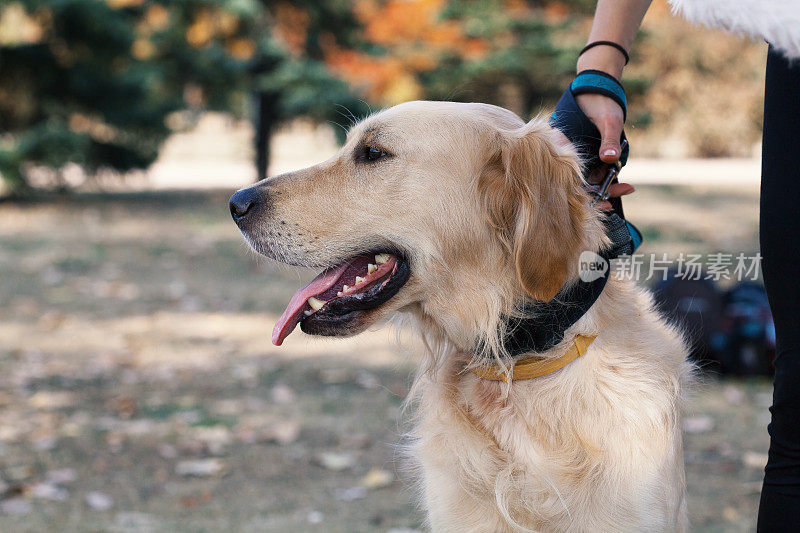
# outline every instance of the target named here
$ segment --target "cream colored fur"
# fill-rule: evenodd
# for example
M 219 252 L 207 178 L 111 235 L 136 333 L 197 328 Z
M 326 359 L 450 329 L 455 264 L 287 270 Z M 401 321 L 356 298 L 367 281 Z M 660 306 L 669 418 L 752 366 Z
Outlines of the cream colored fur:
M 580 333 L 598 336 L 586 355 L 554 374 L 509 385 L 481 380 L 462 370 L 470 357 L 452 350 L 441 355 L 442 364 L 419 375 L 415 388 L 417 396 L 417 421 L 411 453 L 421 463 L 423 497 L 433 531 L 464 532 L 538 531 L 543 532 L 662 532 L 687 530 L 680 415 L 683 384 L 689 372 L 681 337 L 651 310 L 651 296 L 627 283 L 612 281 L 588 314 L 573 327 L 568 337 Z M 553 354 L 563 353 L 565 346 L 553 348 Z
M 376 114 L 353 127 L 339 155 L 315 167 L 269 179 L 259 185 L 269 199 L 269 209 L 242 230 L 257 250 L 285 262 L 325 268 L 361 251 L 390 244 L 406 252 L 412 272 L 408 282 L 396 296 L 341 333 L 356 334 L 376 321 L 399 313 L 416 328 L 426 347 L 409 401 L 416 411 L 409 450 L 418 467 L 421 495 L 431 529 L 437 532 L 662 532 L 687 530 L 680 415 L 683 387 L 691 372 L 682 338 L 653 311 L 649 293 L 613 277 L 597 302 L 567 334 L 598 335 L 586 355 L 553 374 L 531 380 L 502 383 L 479 380 L 468 368 L 489 361 L 511 365 L 499 342 L 501 315 L 514 313 L 521 301 L 534 297 L 548 300 L 563 283 L 574 282 L 581 250 L 597 250 L 605 243 L 601 225 L 581 189 L 580 166 L 573 148 L 541 118 L 526 123 L 507 110 L 482 104 L 410 102 Z M 366 144 L 386 150 L 392 156 L 368 165 L 355 157 Z M 540 356 L 557 357 L 568 347 L 565 342 Z

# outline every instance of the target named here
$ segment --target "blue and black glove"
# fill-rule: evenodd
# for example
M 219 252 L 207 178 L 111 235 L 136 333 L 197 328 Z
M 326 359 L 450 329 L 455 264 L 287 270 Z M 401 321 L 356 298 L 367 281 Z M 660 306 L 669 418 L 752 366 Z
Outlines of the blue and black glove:
M 600 168 L 609 167 L 599 157 L 602 138 L 599 129 L 580 108 L 575 97 L 581 94 L 600 94 L 610 98 L 621 106 L 625 119 L 627 115 L 627 102 L 624 89 L 619 81 L 609 74 L 595 70 L 585 70 L 578 74 L 559 100 L 550 121 L 551 125 L 559 129 L 576 147 L 585 165 L 585 176 Z M 621 198 L 608 198 L 614 211 L 607 213 L 605 222 L 607 233 L 612 242 L 611 255 L 616 258 L 620 255 L 633 253 L 642 242 L 642 236 L 638 229 L 624 219 Z M 617 170 L 626 164 L 629 152 L 626 136 L 623 131 L 620 140 L 622 148 Z M 618 182 L 614 176 L 613 183 Z

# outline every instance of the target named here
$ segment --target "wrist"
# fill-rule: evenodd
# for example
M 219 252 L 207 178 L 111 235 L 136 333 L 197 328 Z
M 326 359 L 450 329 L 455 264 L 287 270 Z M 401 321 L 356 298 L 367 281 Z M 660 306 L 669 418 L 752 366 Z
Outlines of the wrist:
M 625 59 L 621 52 L 610 46 L 596 46 L 586 51 L 578 57 L 576 72 L 592 69 L 606 72 L 621 81 L 622 74 L 625 64 Z

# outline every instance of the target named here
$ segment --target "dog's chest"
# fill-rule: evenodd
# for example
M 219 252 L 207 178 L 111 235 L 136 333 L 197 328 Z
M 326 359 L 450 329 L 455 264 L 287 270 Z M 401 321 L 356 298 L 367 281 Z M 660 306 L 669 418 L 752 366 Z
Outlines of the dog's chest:
M 508 517 L 525 527 L 539 531 L 573 530 L 576 516 L 593 531 L 615 531 L 622 524 L 664 528 L 675 516 L 675 502 L 680 500 L 683 491 L 669 475 L 665 477 L 658 472 L 663 465 L 671 462 L 670 445 L 654 451 L 647 446 L 627 446 L 621 435 L 629 429 L 613 426 L 618 422 L 587 411 L 587 405 L 577 398 L 570 400 L 560 396 L 543 381 L 539 387 L 530 384 L 523 394 L 502 395 L 501 384 L 462 376 L 457 382 L 446 385 L 429 384 L 420 404 L 417 453 L 423 468 L 427 490 L 439 493 L 454 493 L 451 506 L 458 507 L 461 499 L 483 508 L 482 512 L 496 515 L 501 523 L 508 523 Z M 671 502 L 662 500 L 671 485 L 676 489 Z M 628 437 L 640 443 L 647 438 L 628 433 Z M 663 442 L 666 436 L 650 435 L 651 439 Z M 612 449 L 611 441 L 622 443 Z

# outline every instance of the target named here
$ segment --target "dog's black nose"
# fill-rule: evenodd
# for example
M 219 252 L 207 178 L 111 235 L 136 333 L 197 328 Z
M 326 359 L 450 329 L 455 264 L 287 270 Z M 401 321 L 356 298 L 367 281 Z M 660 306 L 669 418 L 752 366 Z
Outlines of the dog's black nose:
M 229 203 L 230 211 L 234 221 L 238 222 L 246 216 L 251 210 L 256 203 L 256 197 L 255 188 L 249 187 L 238 191 L 231 196 Z

